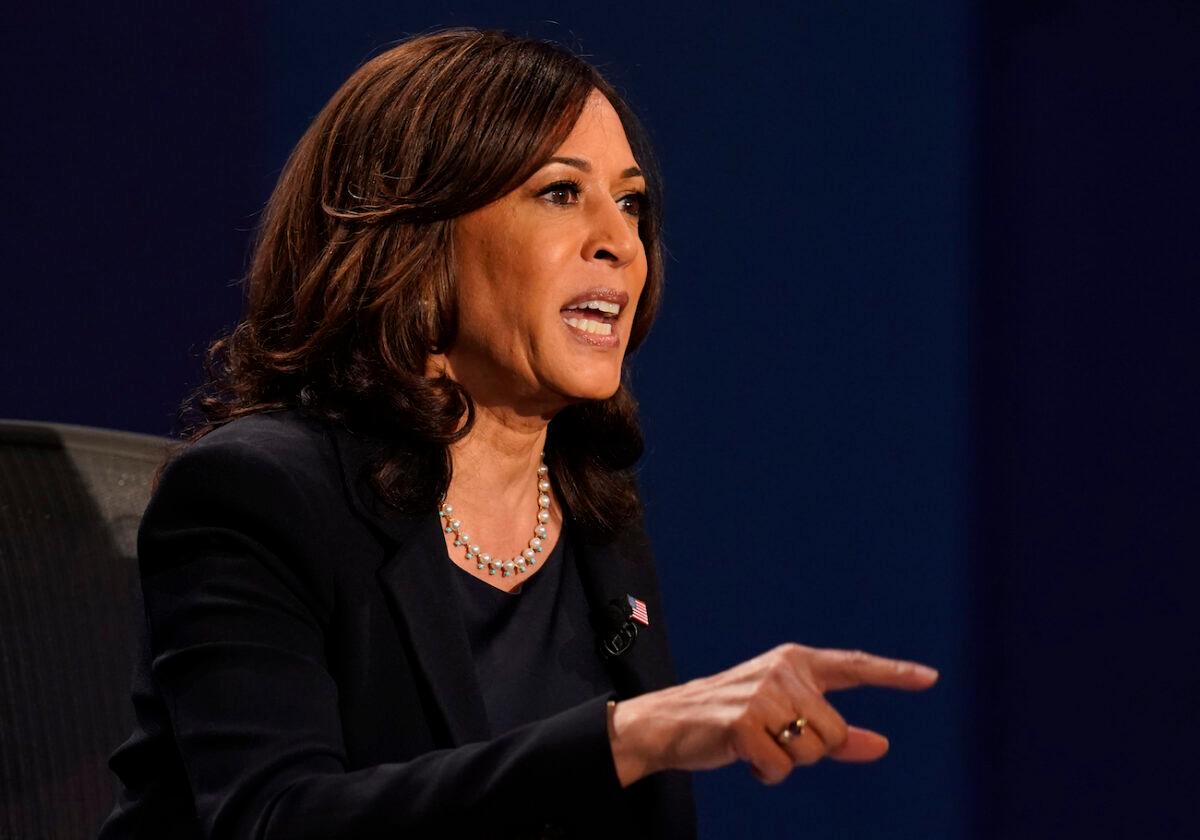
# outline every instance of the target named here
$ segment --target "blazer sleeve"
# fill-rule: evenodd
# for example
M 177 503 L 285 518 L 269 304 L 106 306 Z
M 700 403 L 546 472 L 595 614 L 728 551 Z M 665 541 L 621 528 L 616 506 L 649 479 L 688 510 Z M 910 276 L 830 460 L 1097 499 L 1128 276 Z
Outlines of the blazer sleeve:
M 489 741 L 423 754 L 411 760 L 347 772 L 336 686 L 325 661 L 325 627 L 333 606 L 331 573 L 299 545 L 307 523 L 320 522 L 322 501 L 292 463 L 277 453 L 221 444 L 206 446 L 203 439 L 167 467 L 139 531 L 139 559 L 154 683 L 167 709 L 204 835 L 210 838 L 350 838 L 427 836 L 471 827 L 502 828 L 533 797 L 562 813 L 581 813 L 621 791 L 607 736 L 605 697 L 601 696 Z

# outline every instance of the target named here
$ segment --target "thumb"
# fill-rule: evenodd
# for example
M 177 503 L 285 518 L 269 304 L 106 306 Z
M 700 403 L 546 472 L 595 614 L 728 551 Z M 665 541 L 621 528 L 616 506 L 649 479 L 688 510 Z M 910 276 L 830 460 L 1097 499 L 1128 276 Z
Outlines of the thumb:
M 883 756 L 889 749 L 888 739 L 882 735 L 873 731 L 849 725 L 846 740 L 840 748 L 829 753 L 828 757 L 841 762 L 868 762 L 876 760 Z

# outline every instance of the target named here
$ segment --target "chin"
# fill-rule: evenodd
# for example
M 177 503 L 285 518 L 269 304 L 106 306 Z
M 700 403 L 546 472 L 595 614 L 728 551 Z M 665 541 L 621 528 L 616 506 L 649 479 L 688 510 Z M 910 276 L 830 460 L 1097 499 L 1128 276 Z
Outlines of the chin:
M 611 398 L 619 389 L 621 382 L 619 372 L 616 376 L 609 375 L 590 377 L 586 379 L 576 379 L 570 382 L 563 392 L 571 397 L 573 402 L 592 401 L 602 401 Z

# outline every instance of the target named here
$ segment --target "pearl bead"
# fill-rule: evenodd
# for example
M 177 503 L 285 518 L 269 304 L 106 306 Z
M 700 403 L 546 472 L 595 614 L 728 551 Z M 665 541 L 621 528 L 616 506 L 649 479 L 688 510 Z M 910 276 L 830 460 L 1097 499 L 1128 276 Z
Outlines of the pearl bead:
M 500 572 L 505 577 L 524 573 L 536 563 L 536 554 L 544 550 L 543 540 L 548 536 L 546 525 L 550 520 L 551 484 L 548 478 L 549 468 L 544 462 L 545 452 L 542 456 L 543 461 L 537 469 L 539 499 L 538 523 L 534 530 L 535 536 L 528 542 L 529 547 L 511 560 L 502 561 L 481 550 L 480 546 L 471 543 L 471 538 L 464 530 L 461 520 L 453 517 L 454 509 L 452 505 L 443 501 L 439 506 L 438 514 L 445 532 L 454 534 L 454 546 L 465 547 L 465 558 L 467 562 L 475 562 L 478 570 L 487 568 L 489 576 Z

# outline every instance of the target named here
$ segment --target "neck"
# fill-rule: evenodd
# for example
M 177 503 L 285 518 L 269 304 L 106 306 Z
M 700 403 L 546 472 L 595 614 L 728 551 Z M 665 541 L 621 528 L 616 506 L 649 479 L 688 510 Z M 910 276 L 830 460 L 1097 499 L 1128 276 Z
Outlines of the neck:
M 538 508 L 538 469 L 546 437 L 548 422 L 517 422 L 512 415 L 499 414 L 492 409 L 482 408 L 477 410 L 471 433 L 450 448 L 453 470 L 446 498 L 471 536 L 471 542 L 495 557 L 507 559 L 524 550 L 533 534 Z M 545 524 L 550 537 L 545 544 L 552 545 L 562 525 L 561 507 L 553 501 L 555 495 L 551 489 L 551 519 Z
M 512 387 L 504 394 L 496 381 L 499 377 L 461 376 L 450 358 L 439 356 L 429 359 L 430 372 L 445 373 L 466 387 L 475 405 L 474 423 L 466 436 L 450 446 L 452 472 L 446 498 L 470 534 L 473 542 L 496 557 L 509 557 L 526 548 L 535 526 L 538 508 L 537 469 L 542 461 L 549 422 L 561 406 L 548 404 L 544 399 L 515 399 Z M 552 541 L 562 524 L 562 511 L 556 495 L 551 489 L 551 520 L 546 524 Z M 475 370 L 468 366 L 462 373 L 469 374 Z
M 536 469 L 540 465 L 549 421 L 541 416 L 523 417 L 511 411 L 477 406 L 474 425 L 466 437 L 451 446 L 453 471 L 447 496 L 457 506 L 500 508 L 515 511 L 528 504 L 529 499 L 536 498 Z
M 446 374 L 466 388 L 475 406 L 475 419 L 469 434 L 451 446 L 452 474 L 446 498 L 457 508 L 476 516 L 482 510 L 499 519 L 536 511 L 536 471 L 541 462 L 549 423 L 560 406 L 526 392 L 506 378 L 503 372 L 486 369 L 484 365 L 461 363 L 457 356 L 434 354 L 426 361 L 429 374 Z M 531 516 L 520 515 L 522 523 Z

